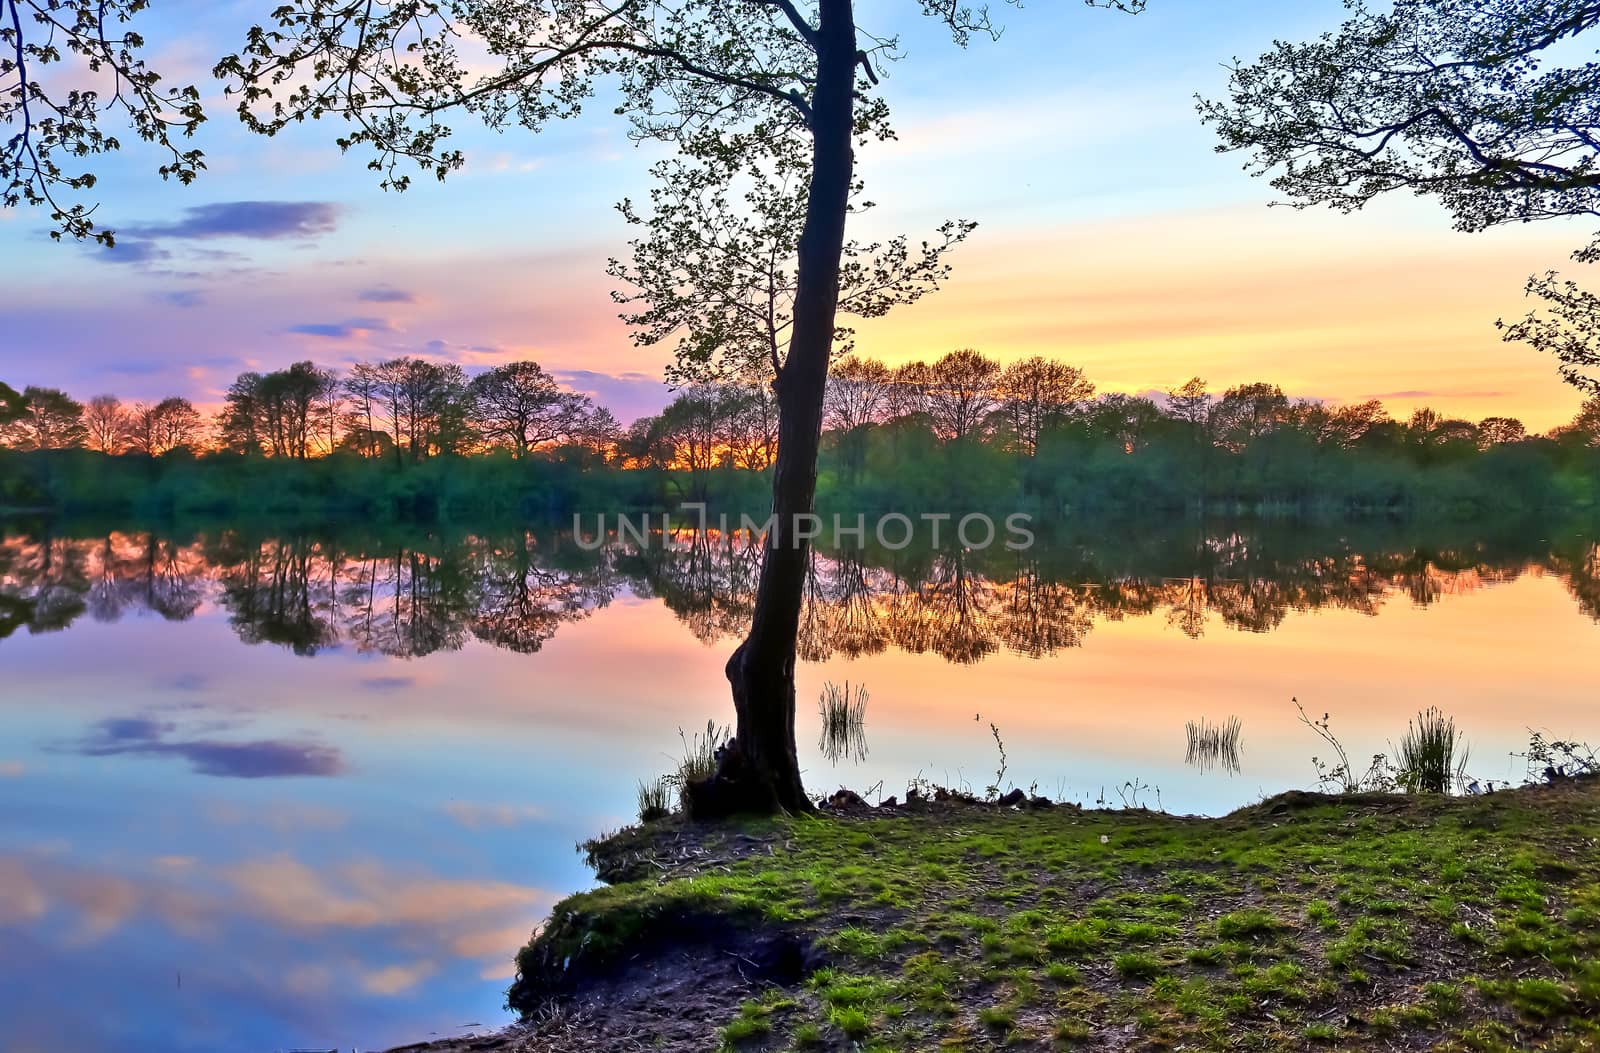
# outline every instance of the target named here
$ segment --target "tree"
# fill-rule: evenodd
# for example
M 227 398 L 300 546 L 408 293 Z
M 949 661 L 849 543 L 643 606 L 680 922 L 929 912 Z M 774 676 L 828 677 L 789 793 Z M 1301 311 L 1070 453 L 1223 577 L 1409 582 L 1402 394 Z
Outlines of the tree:
M 694 499 L 703 500 L 705 496 L 705 474 L 718 465 L 729 453 L 728 433 L 731 404 L 722 387 L 706 384 L 692 387 L 680 392 L 652 423 L 650 448 L 660 443 L 670 450 L 669 464 L 689 470 Z
M 1000 409 L 1025 455 L 1037 456 L 1040 436 L 1043 432 L 1062 423 L 1079 407 L 1093 398 L 1095 389 L 1079 368 L 1037 356 L 1011 364 L 999 376 L 993 389 Z
M 547 443 L 576 441 L 582 436 L 594 410 L 589 398 L 563 390 L 536 362 L 522 361 L 496 367 L 472 379 L 468 390 L 473 422 L 484 441 L 490 444 L 509 447 L 519 459 L 531 450 Z
M 203 419 L 187 398 L 169 397 L 153 405 L 137 402 L 130 412 L 127 439 L 129 449 L 150 456 L 159 456 L 183 447 L 194 447 L 200 443 Z
M 118 454 L 125 448 L 128 423 L 128 414 L 119 399 L 112 395 L 99 395 L 91 399 L 85 410 L 86 444 L 89 448 L 105 454 Z
M 729 457 L 735 467 L 753 471 L 764 471 L 773 465 L 776 457 L 777 427 L 777 405 L 770 386 L 759 383 L 730 386 L 724 390 L 726 429 Z
M 881 361 L 853 356 L 840 359 L 830 370 L 825 397 L 825 426 L 847 433 L 866 424 L 877 422 L 885 410 L 892 381 L 890 370 Z
M 1237 453 L 1260 437 L 1274 430 L 1285 421 L 1290 408 L 1288 399 L 1277 385 L 1254 383 L 1230 388 L 1212 409 L 1212 433 L 1217 443 Z
M 997 404 L 995 386 L 1000 374 L 1000 364 L 971 349 L 960 349 L 946 354 L 929 368 L 929 380 L 925 390 L 928 408 L 936 433 L 947 439 L 962 440 L 975 433 Z
M 1586 446 L 1600 447 L 1600 393 L 1589 397 L 1583 404 L 1571 424 L 1556 431 L 1552 437 L 1564 437 L 1569 436 Z
M 25 412 L 25 405 L 22 394 L 0 381 L 0 433 L 13 422 L 21 418 Z
M 532 129 L 577 112 L 599 84 L 618 87 L 637 136 L 674 143 L 690 163 L 726 157 L 802 158 L 793 191 L 805 204 L 793 244 L 793 292 L 784 360 L 774 363 L 780 419 L 773 511 L 779 523 L 796 523 L 812 509 L 826 371 L 834 349 L 842 291 L 851 278 L 844 233 L 856 182 L 854 148 L 892 134 L 876 89 L 882 64 L 897 54 L 894 42 L 857 29 L 855 0 L 580 0 L 511 0 L 501 3 L 351 5 L 347 0 L 289 0 L 247 33 L 240 53 L 224 57 L 213 70 L 238 97 L 238 114 L 247 127 L 269 135 L 308 118 L 339 116 L 350 124 L 339 146 L 370 148 L 384 188 L 404 189 L 410 178 L 399 167 L 408 158 L 441 178 L 464 163 L 462 152 L 446 149 L 445 111 L 465 109 L 498 128 L 517 123 Z M 765 553 L 751 631 L 726 666 L 737 714 L 736 740 L 704 805 L 725 808 L 807 809 L 794 742 L 794 661 L 808 552 L 806 542 L 791 530 L 775 536 Z M 30 5 L 74 14 L 65 46 L 94 62 L 107 62 L 129 81 L 135 103 L 122 102 L 136 127 L 165 147 L 172 104 L 186 132 L 202 119 L 197 92 L 186 88 L 171 105 L 155 94 L 155 80 L 132 54 L 141 42 L 131 33 L 108 45 L 101 29 L 144 8 L 144 0 L 37 0 Z M 21 86 L 4 95 L 8 121 L 21 109 L 22 134 L 11 141 L 8 200 L 22 199 L 21 185 L 54 186 L 61 173 L 41 164 L 36 131 L 45 126 L 25 103 L 39 96 L 23 63 L 9 60 L 1 69 Z M 917 0 L 920 11 L 945 23 L 958 45 L 995 30 L 985 13 L 957 0 Z M 57 147 L 78 155 L 116 146 L 98 132 L 95 96 L 83 93 L 68 102 L 74 118 Z M 4 50 L 43 63 L 60 47 L 44 24 L 44 41 L 24 39 L 14 0 L 4 0 L 13 19 Z M 56 218 L 76 236 L 90 236 L 86 213 L 53 206 Z M 192 179 L 201 158 L 180 153 L 162 173 Z M 900 302 L 891 252 L 886 254 L 888 302 Z M 1092 5 L 1139 11 L 1144 0 L 1090 0 Z M 417 428 L 407 440 L 414 458 L 425 453 Z M 461 437 L 442 427 L 434 438 L 454 443 Z M 435 420 L 455 420 L 448 402 Z M 30 188 L 26 200 L 46 200 Z M 469 57 L 457 45 L 470 39 Z
M 1527 295 L 1544 300 L 1544 306 L 1511 323 L 1499 322 L 1507 340 L 1527 343 L 1538 351 L 1551 354 L 1561 363 L 1560 370 L 1568 383 L 1590 393 L 1600 393 L 1600 298 L 1569 280 L 1561 280 L 1555 271 L 1529 279 Z
M 1201 117 L 1218 131 L 1221 151 L 1251 150 L 1254 174 L 1273 173 L 1272 185 L 1298 207 L 1325 204 L 1350 212 L 1394 190 L 1435 197 L 1451 212 L 1457 229 L 1475 233 L 1501 224 L 1600 213 L 1600 127 L 1592 104 L 1600 83 L 1600 66 L 1576 60 L 1580 39 L 1600 27 L 1600 4 L 1577 0 L 1397 0 L 1391 11 L 1372 11 L 1363 0 L 1348 0 L 1352 15 L 1339 30 L 1307 43 L 1280 43 L 1253 64 L 1233 66 L 1228 99 L 1200 102 Z M 1594 341 L 1595 300 L 1552 274 L 1530 281 L 1529 292 L 1548 301 L 1552 316 L 1505 326 L 1506 337 L 1558 355 L 1568 381 L 1594 391 L 1597 380 L 1578 371 L 1599 364 Z M 1582 262 L 1600 261 L 1599 239 L 1573 255 Z
M 1478 443 L 1481 449 L 1523 441 L 1526 437 L 1526 426 L 1518 419 L 1496 416 L 1491 416 L 1480 421 L 1477 426 Z
M 357 362 L 341 383 L 344 397 L 339 426 L 345 435 L 346 444 L 366 458 L 382 456 L 393 444 L 391 436 L 379 428 L 380 405 L 385 385 L 384 379 L 375 365 L 365 362 Z
M 1207 383 L 1196 375 L 1179 387 L 1168 392 L 1169 412 L 1173 419 L 1187 423 L 1198 435 L 1205 436 L 1212 400 L 1207 391 Z
M 698 135 L 681 143 L 681 154 L 656 164 L 648 214 L 626 199 L 618 207 L 627 222 L 643 231 L 632 243 L 632 264 L 610 259 L 607 272 L 633 289 L 613 292 L 613 299 L 623 306 L 645 305 L 620 316 L 633 327 L 636 346 L 653 346 L 676 336 L 674 362 L 667 367 L 667 379 L 674 384 L 731 381 L 759 383 L 780 373 L 792 327 L 798 275 L 797 252 L 807 209 L 808 150 L 800 137 L 772 134 L 772 128 L 759 127 L 748 133 Z M 939 226 L 936 239 L 913 249 L 905 236 L 867 244 L 847 240 L 841 249 L 836 314 L 872 318 L 935 291 L 951 270 L 944 257 L 973 231 L 975 223 L 954 220 Z M 842 357 L 853 349 L 853 329 L 836 324 L 831 354 Z M 862 183 L 854 181 L 846 211 L 854 214 L 874 207 L 860 198 Z
M 0 148 L 0 205 L 45 207 L 56 226 L 51 237 L 93 238 L 109 247 L 115 242 L 113 232 L 97 228 L 91 218 L 96 206 L 71 198 L 97 184 L 94 173 L 62 169 L 88 157 L 120 150 L 121 140 L 101 127 L 106 116 L 116 114 L 141 138 L 155 144 L 163 159 L 158 174 L 188 184 L 204 166 L 201 152 L 179 147 L 204 119 L 198 89 L 191 85 L 169 90 L 160 86 L 161 76 L 142 59 L 143 38 L 126 24 L 149 4 L 149 0 L 0 0 L 0 124 L 18 129 Z
M 5 428 L 9 444 L 19 449 L 34 450 L 73 448 L 84 446 L 88 436 L 83 420 L 84 407 L 61 390 L 28 385 L 21 394 L 22 413 Z
M 453 363 L 440 364 L 413 357 L 404 357 L 379 363 L 375 368 L 387 431 L 392 438 L 397 459 L 408 456 L 412 462 L 419 463 L 433 453 L 455 448 L 463 438 L 466 379 L 461 367 Z
M 338 414 L 339 381 L 333 373 L 318 368 L 310 361 L 302 361 L 282 370 L 261 374 L 251 372 L 240 375 L 229 388 L 220 425 L 222 444 L 243 453 L 266 453 L 275 457 L 309 458 L 315 449 L 331 450 L 333 423 Z

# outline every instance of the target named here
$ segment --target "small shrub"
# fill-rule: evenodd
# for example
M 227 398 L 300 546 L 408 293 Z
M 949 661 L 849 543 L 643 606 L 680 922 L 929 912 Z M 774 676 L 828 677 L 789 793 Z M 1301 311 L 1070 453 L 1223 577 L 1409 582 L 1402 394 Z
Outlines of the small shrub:
M 1400 744 L 1395 764 L 1398 785 L 1410 793 L 1448 793 L 1455 781 L 1465 782 L 1464 771 L 1469 751 L 1452 718 L 1448 718 L 1436 707 L 1429 707 L 1412 722 Z
M 671 814 L 673 799 L 673 788 L 665 777 L 659 777 L 648 783 L 642 781 L 638 784 L 637 797 L 639 822 L 644 823 L 655 822 Z

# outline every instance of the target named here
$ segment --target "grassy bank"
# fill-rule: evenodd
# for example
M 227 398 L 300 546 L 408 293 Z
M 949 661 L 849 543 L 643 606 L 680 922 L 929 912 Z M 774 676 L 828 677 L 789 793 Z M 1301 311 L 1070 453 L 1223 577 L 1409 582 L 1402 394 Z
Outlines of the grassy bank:
M 522 953 L 510 1000 L 539 1021 L 522 1048 L 823 1050 L 1042 1049 L 1600 1049 L 1600 780 L 1587 778 L 1476 797 L 1288 794 L 1220 819 L 935 803 L 707 829 L 668 819 L 589 846 L 602 877 L 615 883 L 559 903 L 548 926 Z

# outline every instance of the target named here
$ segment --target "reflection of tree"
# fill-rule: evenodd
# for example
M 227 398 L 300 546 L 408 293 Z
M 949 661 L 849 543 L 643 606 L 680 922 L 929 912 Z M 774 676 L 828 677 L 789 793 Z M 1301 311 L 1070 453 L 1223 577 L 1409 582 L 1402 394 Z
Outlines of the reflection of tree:
M 675 536 L 652 536 L 648 544 L 628 551 L 617 560 L 618 568 L 632 574 L 637 595 L 657 597 L 686 624 L 697 639 L 709 644 L 746 630 L 754 607 L 756 577 L 762 552 L 760 539 L 744 532 L 685 531 Z
M 222 602 L 229 612 L 231 625 L 245 643 L 271 643 L 289 647 L 295 654 L 310 655 L 337 642 L 338 632 L 331 618 L 334 592 L 332 578 L 313 562 L 319 554 L 313 542 L 299 536 L 284 540 L 266 541 L 246 546 L 238 561 L 222 571 Z
M 224 531 L 188 543 L 153 533 L 113 533 L 75 540 L 44 532 L 0 540 L 0 636 L 62 628 L 84 613 L 110 623 L 130 611 L 150 611 L 173 621 L 192 617 L 209 597 L 220 603 L 242 640 L 276 644 L 306 655 L 347 641 L 359 650 L 408 657 L 461 648 L 469 638 L 522 653 L 537 652 L 562 626 L 608 604 L 623 581 L 640 597 L 657 597 L 703 642 L 718 641 L 744 632 L 752 610 L 762 542 L 749 534 L 683 531 L 672 540 L 586 552 L 557 532 L 417 538 L 391 532 L 356 537 L 296 534 L 262 538 Z M 1375 615 L 1389 596 L 1424 605 L 1515 577 L 1534 565 L 1560 575 L 1586 615 L 1600 619 L 1600 554 L 1593 542 L 1475 541 L 1469 544 L 1427 545 L 1382 536 L 1364 542 L 1265 526 L 1195 534 L 1046 540 L 1029 552 L 852 548 L 816 551 L 807 580 L 800 637 L 802 659 L 875 655 L 891 647 L 971 664 L 1003 647 L 1036 658 L 1082 645 L 1095 623 L 1162 613 L 1176 630 L 1197 638 L 1215 618 L 1230 629 L 1265 633 L 1281 625 L 1291 612 L 1333 608 Z
M 1592 619 L 1600 620 L 1600 544 L 1583 542 L 1577 545 L 1562 546 L 1551 552 L 1549 560 L 1551 569 L 1565 578 L 1567 588 L 1582 612 Z
M 1093 627 L 1094 610 L 1074 588 L 1046 576 L 1038 561 L 1028 561 L 1020 567 L 1015 578 L 999 587 L 1000 602 L 997 606 L 997 631 L 1008 647 L 1017 653 L 1036 658 L 1052 654 L 1059 650 L 1080 646 Z
M 476 612 L 475 582 L 461 546 L 446 546 L 442 555 L 433 555 L 400 545 L 379 556 L 350 557 L 344 577 L 343 599 L 351 608 L 345 619 L 345 632 L 361 651 L 373 651 L 397 657 L 419 657 L 439 651 L 461 649 L 467 637 L 466 623 Z
M 85 610 L 89 586 L 82 544 L 54 536 L 48 536 L 38 541 L 7 542 L 0 550 L 0 582 L 4 583 L 4 602 L 0 604 L 0 640 L 25 626 L 30 633 L 57 631 L 65 628 Z
M 990 618 L 990 609 L 996 600 L 993 583 L 972 571 L 965 550 L 958 549 L 940 555 L 934 562 L 934 571 L 921 592 L 922 601 L 931 609 L 932 650 L 949 661 L 960 664 L 972 664 L 996 650 L 998 643 Z
M 1185 579 L 1171 586 L 1175 594 L 1168 612 L 1168 624 L 1177 626 L 1189 639 L 1198 639 L 1204 634 L 1209 604 L 1208 584 L 1205 580 L 1197 576 Z
M 476 558 L 478 612 L 471 622 L 471 631 L 479 640 L 520 653 L 536 653 L 564 623 L 585 618 L 595 609 L 611 602 L 616 587 L 600 561 L 586 573 L 571 573 L 539 566 L 534 557 L 535 539 L 526 532 L 519 532 L 506 547 L 481 546 Z
M 887 648 L 891 634 L 875 601 L 872 572 L 861 549 L 851 549 L 840 553 L 836 559 L 827 561 L 832 577 L 829 636 L 835 650 L 848 658 L 879 654 Z

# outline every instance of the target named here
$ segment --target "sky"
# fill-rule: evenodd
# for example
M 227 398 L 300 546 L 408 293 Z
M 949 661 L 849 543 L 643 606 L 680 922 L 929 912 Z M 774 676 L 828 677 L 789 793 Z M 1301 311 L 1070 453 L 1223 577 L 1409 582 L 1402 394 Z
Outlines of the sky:
M 862 152 L 874 229 L 921 236 L 949 217 L 978 220 L 979 230 L 954 256 L 955 277 L 938 295 L 859 326 L 858 350 L 894 363 L 971 346 L 1003 361 L 1040 353 L 1081 365 L 1103 391 L 1167 390 L 1198 374 L 1214 388 L 1267 379 L 1294 395 L 1340 402 L 1380 398 L 1399 416 L 1424 403 L 1470 419 L 1509 414 L 1538 431 L 1570 420 L 1580 401 L 1546 357 L 1500 340 L 1493 322 L 1528 310 L 1521 288 L 1531 272 L 1579 268 L 1567 255 L 1594 234 L 1577 220 L 1461 235 L 1433 202 L 1396 198 L 1353 216 L 1270 207 L 1272 188 L 1242 171 L 1243 156 L 1219 156 L 1194 111 L 1194 96 L 1221 93 L 1229 59 L 1255 57 L 1275 39 L 1302 39 L 1339 23 L 1340 0 L 1154 0 L 1138 18 L 1057 0 L 1000 8 L 1006 33 L 960 50 L 908 0 L 862 0 L 861 24 L 901 35 L 903 55 L 883 84 L 901 138 Z M 628 420 L 663 405 L 667 349 L 636 349 L 611 300 L 606 258 L 626 254 L 627 230 L 613 204 L 648 193 L 651 153 L 632 144 L 607 103 L 537 134 L 454 122 L 468 166 L 442 184 L 420 177 L 405 194 L 383 192 L 359 155 L 340 156 L 332 121 L 263 139 L 243 130 L 207 71 L 269 4 L 170 0 L 139 17 L 154 65 L 171 81 L 200 84 L 211 118 L 197 137 L 209 169 L 189 188 L 162 181 L 139 143 L 97 165 L 99 221 L 119 232 L 118 249 L 50 242 L 42 213 L 0 209 L 0 380 L 139 400 L 179 394 L 213 406 L 237 373 L 309 359 L 330 367 L 407 353 L 457 361 L 470 371 L 530 357 Z

